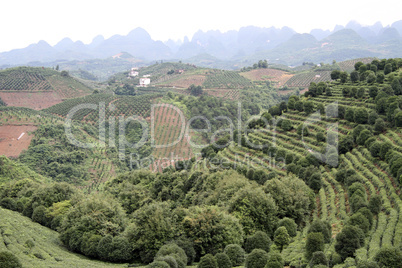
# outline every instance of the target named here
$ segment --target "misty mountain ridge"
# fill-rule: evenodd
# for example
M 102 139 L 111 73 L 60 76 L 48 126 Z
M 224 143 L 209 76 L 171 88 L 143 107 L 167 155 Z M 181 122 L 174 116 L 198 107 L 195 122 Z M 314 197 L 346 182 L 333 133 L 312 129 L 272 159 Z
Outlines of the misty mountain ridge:
M 100 35 L 95 37 L 90 44 L 85 44 L 81 41 L 74 41 L 66 37 L 53 46 L 42 40 L 25 48 L 0 53 L 0 65 L 23 65 L 38 62 L 46 63 L 58 61 L 75 61 L 95 59 L 106 59 L 122 52 L 126 52 L 135 58 L 147 62 L 159 60 L 179 60 L 188 61 L 189 59 L 198 60 L 195 64 L 202 64 L 203 58 L 208 60 L 210 67 L 213 67 L 213 59 L 221 65 L 223 61 L 239 66 L 248 64 L 258 59 L 267 59 L 271 62 L 290 65 L 296 65 L 306 61 L 320 62 L 322 61 L 343 60 L 356 56 L 397 57 L 401 55 L 402 33 L 402 20 L 385 27 L 378 22 L 371 26 L 363 26 L 355 21 L 351 21 L 345 26 L 338 25 L 332 30 L 313 29 L 308 33 L 301 34 L 288 27 L 279 28 L 271 27 L 267 28 L 251 26 L 243 27 L 238 30 L 223 32 L 216 30 L 196 32 L 190 40 L 186 38 L 177 41 L 169 40 L 165 42 L 153 40 L 147 31 L 141 28 L 137 28 L 131 31 L 126 35 L 115 35 L 106 39 Z M 335 58 L 328 59 L 329 55 Z

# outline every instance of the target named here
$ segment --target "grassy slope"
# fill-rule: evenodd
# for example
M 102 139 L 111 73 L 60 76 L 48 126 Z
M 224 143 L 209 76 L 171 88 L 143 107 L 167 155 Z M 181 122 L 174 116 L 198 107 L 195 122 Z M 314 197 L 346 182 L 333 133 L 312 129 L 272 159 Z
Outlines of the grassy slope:
M 91 260 L 78 254 L 73 253 L 67 250 L 62 244 L 58 237 L 59 235 L 57 232 L 42 226 L 40 224 L 32 222 L 29 218 L 23 216 L 18 213 L 6 209 L 0 208 L 0 251 L 9 250 L 19 258 L 24 267 L 100 267 L 127 267 L 127 264 L 112 264 L 99 261 Z M 26 240 L 32 240 L 36 245 L 31 249 L 25 246 Z

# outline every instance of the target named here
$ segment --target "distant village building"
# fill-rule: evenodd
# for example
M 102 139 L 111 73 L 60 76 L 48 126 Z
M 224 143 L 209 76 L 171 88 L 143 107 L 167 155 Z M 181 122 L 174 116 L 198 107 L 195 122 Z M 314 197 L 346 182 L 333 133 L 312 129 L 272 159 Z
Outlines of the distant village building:
M 135 77 L 139 75 L 138 69 L 137 67 L 133 67 L 133 69 L 132 67 L 129 73 L 129 77 Z
M 150 77 L 152 75 L 148 74 L 147 75 L 143 75 L 144 78 Z
M 140 87 L 147 87 L 150 83 L 150 78 L 146 77 L 142 77 L 144 78 L 140 78 Z

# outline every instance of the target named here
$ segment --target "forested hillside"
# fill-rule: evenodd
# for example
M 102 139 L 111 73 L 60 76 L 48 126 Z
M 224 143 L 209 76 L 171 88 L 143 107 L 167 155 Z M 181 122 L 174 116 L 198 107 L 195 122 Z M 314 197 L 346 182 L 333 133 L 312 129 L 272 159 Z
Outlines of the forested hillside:
M 327 66 L 327 78 L 311 83 L 306 93 L 290 96 L 277 94 L 268 81 L 249 80 L 239 74 L 215 71 L 203 83 L 214 83 L 213 78 L 236 80 L 225 84 L 226 89 L 234 84 L 239 93 L 239 102 L 207 95 L 200 86 L 200 96 L 192 96 L 191 87 L 186 94 L 167 91 L 149 94 L 97 94 L 69 100 L 39 112 L 2 107 L 0 111 L 6 116 L 1 122 L 38 122 L 30 147 L 16 159 L 0 158 L 0 259 L 20 261 L 23 266 L 96 266 L 116 266 L 179 267 L 319 267 L 399 267 L 402 260 L 402 203 L 401 199 L 402 165 L 402 59 L 373 60 L 369 62 L 355 61 L 351 72 L 347 67 Z M 193 144 L 182 142 L 176 147 L 155 150 L 151 137 L 139 148 L 128 148 L 123 153 L 110 142 L 119 143 L 122 132 L 130 143 L 139 142 L 145 126 L 135 121 L 120 126 L 119 118 L 137 115 L 148 123 L 155 118 L 156 144 L 175 140 L 181 126 L 178 116 L 163 105 L 180 109 L 191 128 L 201 130 L 188 134 Z M 80 142 L 97 143 L 103 133 L 106 146 L 76 147 L 66 138 L 65 127 L 70 109 L 85 104 L 90 105 L 74 114 L 72 131 Z M 170 154 L 185 154 L 184 158 L 152 172 L 148 163 L 142 170 L 139 162 L 129 162 L 132 153 L 144 158 L 162 159 Z M 24 216 L 24 238 L 12 229 L 13 221 L 22 222 L 17 212 Z M 32 228 L 53 238 L 51 242 L 31 232 Z M 152 104 L 163 104 L 153 118 Z M 106 132 L 100 131 L 104 123 Z

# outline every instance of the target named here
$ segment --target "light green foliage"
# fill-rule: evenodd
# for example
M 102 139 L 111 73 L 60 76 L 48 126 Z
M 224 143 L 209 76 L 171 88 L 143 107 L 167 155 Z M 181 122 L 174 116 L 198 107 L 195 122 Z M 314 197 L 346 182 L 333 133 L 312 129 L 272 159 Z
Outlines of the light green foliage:
M 164 261 L 155 261 L 153 262 L 146 267 L 148 268 L 171 268 L 171 266 L 167 263 Z

